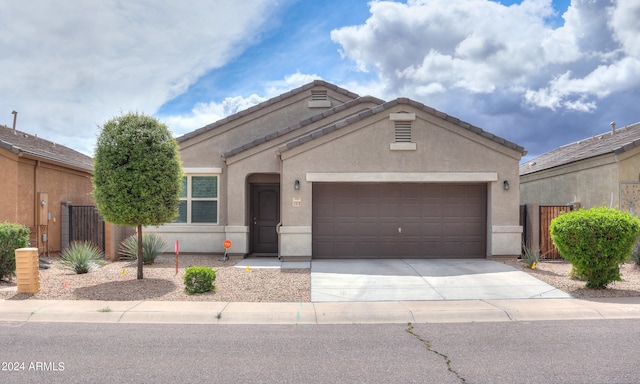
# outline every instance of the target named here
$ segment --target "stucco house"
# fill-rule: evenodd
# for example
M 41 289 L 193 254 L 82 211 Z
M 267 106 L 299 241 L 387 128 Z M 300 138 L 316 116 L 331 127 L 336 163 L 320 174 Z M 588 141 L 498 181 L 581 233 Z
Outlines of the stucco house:
M 518 164 L 525 151 L 519 146 L 463 121 L 409 99 L 401 98 L 387 102 L 368 96 L 363 97 L 324 81 L 314 81 L 178 138 L 185 173 L 180 215 L 176 222 L 147 230 L 158 233 L 171 243 L 178 239 L 181 252 L 222 253 L 224 240 L 231 240 L 230 253 L 242 255 L 273 255 L 286 261 L 325 258 L 488 258 L 513 257 L 520 254 Z
M 612 129 L 604 133 L 562 146 L 520 165 L 520 191 L 522 204 L 557 205 L 578 205 L 583 208 L 598 206 L 618 207 L 625 211 L 631 211 L 638 215 L 638 204 L 640 204 L 640 122 L 618 129 L 612 124 Z
M 524 163 L 520 165 L 520 189 L 523 225 L 525 229 L 524 243 L 533 250 L 539 250 L 544 257 L 561 258 L 551 239 L 549 231 L 550 222 L 562 212 L 578 208 L 588 209 L 597 206 L 605 206 L 619 209 L 638 215 L 640 200 L 640 122 L 618 129 L 612 122 L 612 130 L 562 146 Z
M 2 186 L 0 193 L 0 222 L 19 223 L 29 228 L 31 233 L 31 247 L 38 248 L 40 255 L 57 255 L 74 239 L 71 238 L 70 207 L 84 207 L 93 208 L 92 185 L 93 162 L 92 158 L 67 147 L 15 129 L 0 125 L 0 182 Z M 87 228 L 85 233 L 77 234 L 77 239 L 92 239 L 98 236 L 100 240 L 94 242 L 103 247 L 108 258 L 116 257 L 117 244 L 123 239 L 125 229 L 108 225 L 104 228 Z

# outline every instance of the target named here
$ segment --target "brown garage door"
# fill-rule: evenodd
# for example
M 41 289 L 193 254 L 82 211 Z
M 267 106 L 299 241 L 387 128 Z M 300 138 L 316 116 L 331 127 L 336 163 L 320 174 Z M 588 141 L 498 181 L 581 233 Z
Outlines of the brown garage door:
M 486 212 L 487 188 L 485 184 L 339 183 L 313 183 L 313 258 L 484 258 L 486 253 Z

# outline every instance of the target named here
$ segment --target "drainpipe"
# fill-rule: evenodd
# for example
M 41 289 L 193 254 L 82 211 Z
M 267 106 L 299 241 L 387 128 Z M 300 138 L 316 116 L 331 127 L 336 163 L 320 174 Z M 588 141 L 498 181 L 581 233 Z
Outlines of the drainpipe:
M 40 160 L 36 160 L 36 163 L 34 169 L 34 180 L 33 184 L 34 202 L 34 208 L 33 212 L 34 226 L 36 234 L 36 239 L 35 243 L 36 243 L 33 247 L 39 249 L 40 237 L 40 229 L 38 221 L 38 207 L 40 203 L 38 200 L 38 169 L 40 165 Z

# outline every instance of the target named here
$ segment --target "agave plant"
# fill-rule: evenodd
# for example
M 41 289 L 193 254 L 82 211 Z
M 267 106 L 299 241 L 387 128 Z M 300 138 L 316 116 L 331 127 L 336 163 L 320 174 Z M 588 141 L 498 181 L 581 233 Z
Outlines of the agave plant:
M 99 248 L 87 240 L 83 242 L 73 242 L 64 250 L 61 256 L 61 264 L 65 267 L 73 270 L 78 274 L 83 274 L 87 273 L 91 270 L 96 269 L 104 265 L 104 256 Z
M 153 234 L 144 234 L 142 242 L 143 264 L 153 264 L 157 256 L 164 252 L 167 248 L 167 244 L 160 236 Z M 119 252 L 121 256 L 129 259 L 136 260 L 138 252 L 138 240 L 137 235 L 132 235 L 123 241 L 120 246 Z
M 523 261 L 527 264 L 528 268 L 535 269 L 538 262 L 539 262 L 540 256 L 540 251 L 535 251 L 533 250 L 529 247 L 523 244 L 523 252 L 521 256 Z

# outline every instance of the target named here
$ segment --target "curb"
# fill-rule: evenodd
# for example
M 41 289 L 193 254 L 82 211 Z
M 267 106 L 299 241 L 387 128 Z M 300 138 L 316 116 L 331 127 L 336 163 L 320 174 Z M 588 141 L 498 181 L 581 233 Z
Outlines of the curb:
M 256 303 L 144 301 L 76 301 L 54 300 L 0 300 L 0 322 L 56 322 L 150 324 L 287 324 L 292 325 L 412 323 L 445 323 L 490 322 L 569 320 L 640 319 L 640 297 L 628 297 L 591 300 L 571 299 L 476 300 L 440 301 L 349 302 Z

